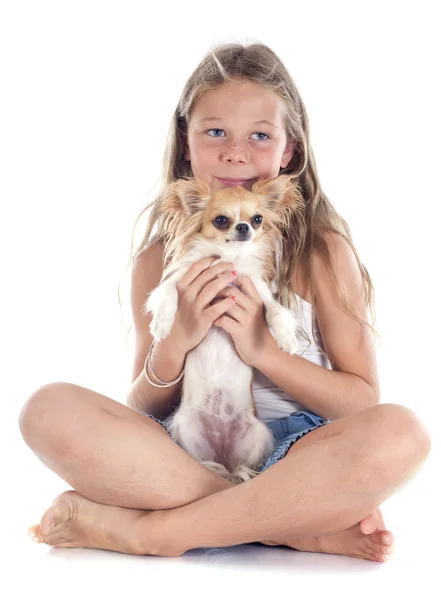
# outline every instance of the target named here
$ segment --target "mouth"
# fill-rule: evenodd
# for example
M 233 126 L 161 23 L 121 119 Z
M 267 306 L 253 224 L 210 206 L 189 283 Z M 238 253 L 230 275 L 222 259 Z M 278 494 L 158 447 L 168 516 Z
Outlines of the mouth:
M 224 185 L 230 187 L 239 186 L 243 186 L 246 184 L 248 184 L 257 180 L 257 178 L 249 179 L 232 179 L 216 178 Z

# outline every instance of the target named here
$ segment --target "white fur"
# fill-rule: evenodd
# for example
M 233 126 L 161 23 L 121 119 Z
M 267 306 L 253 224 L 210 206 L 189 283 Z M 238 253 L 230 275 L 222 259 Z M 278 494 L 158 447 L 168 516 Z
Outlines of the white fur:
M 172 438 L 194 458 L 212 470 L 236 484 L 249 480 L 257 474 L 255 470 L 274 449 L 275 441 L 271 430 L 253 414 L 252 388 L 253 368 L 240 359 L 230 335 L 222 329 L 213 326 L 197 347 L 187 353 L 180 406 L 166 421 Z M 193 243 L 184 257 L 168 267 L 159 286 L 152 291 L 145 304 L 145 311 L 153 314 L 150 328 L 153 338 L 158 341 L 169 335 L 177 309 L 178 296 L 176 284 L 192 264 L 201 258 L 216 255 L 222 257 L 217 262 L 231 261 L 239 275 L 246 275 L 251 278 L 264 303 L 268 326 L 279 347 L 290 354 L 294 354 L 297 348 L 296 332 L 298 325 L 292 312 L 278 303 L 273 297 L 271 290 L 261 277 L 262 262 L 268 256 L 261 244 L 250 242 L 232 242 L 220 245 L 209 240 L 201 239 Z

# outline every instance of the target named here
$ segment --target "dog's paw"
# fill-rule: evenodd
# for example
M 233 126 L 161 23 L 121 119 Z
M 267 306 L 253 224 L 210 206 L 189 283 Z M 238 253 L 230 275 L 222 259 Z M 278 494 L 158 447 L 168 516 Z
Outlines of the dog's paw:
M 200 464 L 203 465 L 211 471 L 217 474 L 226 479 L 229 479 L 230 475 L 230 473 L 226 468 L 226 467 L 216 462 L 212 461 L 201 461 Z
M 244 464 L 240 464 L 227 478 L 226 476 L 227 480 L 234 484 L 240 484 L 250 480 L 255 477 L 260 473 L 252 469 Z
M 267 312 L 266 317 L 270 330 L 277 343 L 279 348 L 291 355 L 295 354 L 298 348 L 298 341 L 296 335 L 298 324 L 296 319 L 292 312 L 284 307 L 279 307 L 275 310 L 270 308 Z
M 176 288 L 169 289 L 159 286 L 150 295 L 145 305 L 146 312 L 152 313 L 152 320 L 150 324 L 150 331 L 154 339 L 159 341 L 165 338 L 170 334 L 177 310 L 177 293 Z
M 157 342 L 168 337 L 170 333 L 173 324 L 174 318 L 171 319 L 161 316 L 153 318 L 150 324 L 150 331 L 153 337 Z

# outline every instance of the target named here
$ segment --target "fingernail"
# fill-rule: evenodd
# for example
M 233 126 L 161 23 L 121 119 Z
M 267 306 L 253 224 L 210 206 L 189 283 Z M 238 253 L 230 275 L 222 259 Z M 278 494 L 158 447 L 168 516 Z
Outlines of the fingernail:
M 236 276 L 237 274 L 238 273 L 234 270 L 232 270 L 231 273 Z

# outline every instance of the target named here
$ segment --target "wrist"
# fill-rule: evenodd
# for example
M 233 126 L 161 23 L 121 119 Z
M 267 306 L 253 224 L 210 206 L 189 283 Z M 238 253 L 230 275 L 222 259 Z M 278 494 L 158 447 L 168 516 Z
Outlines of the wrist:
M 161 346 L 166 349 L 166 354 L 175 358 L 184 360 L 186 355 L 189 350 L 181 340 L 170 335 L 162 340 L 161 341 Z
M 272 335 L 268 329 L 265 339 L 261 345 L 259 351 L 256 356 L 255 360 L 253 362 L 252 366 L 261 372 L 265 364 L 267 364 L 272 355 L 278 348 L 277 343 L 275 339 Z
M 154 341 L 150 357 L 147 357 L 147 361 L 145 369 L 149 369 L 150 375 L 156 383 L 168 383 L 172 382 L 182 374 L 185 366 L 185 352 L 175 345 L 169 336 L 159 341 Z M 152 381 L 149 382 L 153 385 Z

